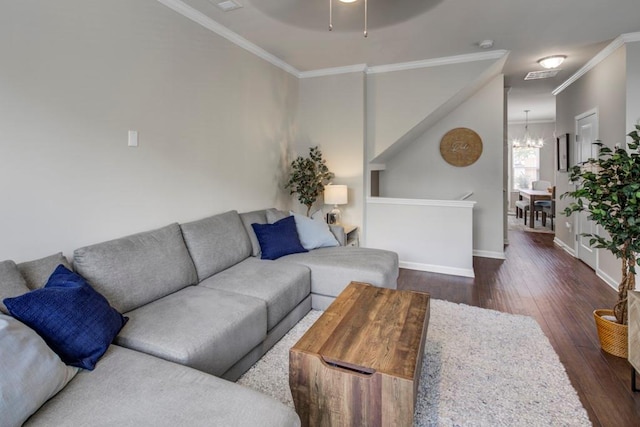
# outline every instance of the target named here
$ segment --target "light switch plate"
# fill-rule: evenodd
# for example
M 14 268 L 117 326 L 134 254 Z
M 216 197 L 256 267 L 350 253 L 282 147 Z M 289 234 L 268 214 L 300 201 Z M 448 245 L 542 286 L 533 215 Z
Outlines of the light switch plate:
M 128 133 L 128 146 L 131 147 L 137 147 L 138 145 L 138 132 L 133 130 L 130 130 Z

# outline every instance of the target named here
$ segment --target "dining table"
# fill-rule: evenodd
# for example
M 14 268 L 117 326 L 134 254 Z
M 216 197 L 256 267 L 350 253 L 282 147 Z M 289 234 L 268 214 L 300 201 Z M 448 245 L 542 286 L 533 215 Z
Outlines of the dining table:
M 539 200 L 552 200 L 552 195 L 548 190 L 544 190 L 519 189 L 519 196 L 520 200 L 525 199 L 525 198 L 529 200 L 529 210 L 530 220 L 529 227 L 534 228 L 534 213 L 535 202 Z

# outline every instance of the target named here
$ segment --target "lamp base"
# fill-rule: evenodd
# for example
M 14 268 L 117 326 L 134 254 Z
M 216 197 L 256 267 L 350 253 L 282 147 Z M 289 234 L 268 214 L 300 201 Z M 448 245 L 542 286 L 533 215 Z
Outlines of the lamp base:
M 341 218 L 341 212 L 336 205 L 328 214 L 327 212 L 327 223 L 330 224 L 340 224 Z

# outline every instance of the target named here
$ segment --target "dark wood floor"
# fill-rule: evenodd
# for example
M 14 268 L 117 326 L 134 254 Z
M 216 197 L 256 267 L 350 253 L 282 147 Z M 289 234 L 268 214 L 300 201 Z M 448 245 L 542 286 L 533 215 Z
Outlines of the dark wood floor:
M 475 279 L 401 269 L 398 288 L 426 291 L 434 298 L 512 313 L 531 316 L 536 319 L 557 352 L 594 426 L 640 426 L 640 393 L 633 393 L 630 389 L 630 366 L 626 360 L 604 353 L 600 349 L 592 313 L 596 308 L 610 308 L 615 300 L 615 291 L 596 276 L 590 268 L 553 244 L 553 235 L 517 231 L 509 231 L 510 244 L 506 249 L 506 260 L 474 258 Z

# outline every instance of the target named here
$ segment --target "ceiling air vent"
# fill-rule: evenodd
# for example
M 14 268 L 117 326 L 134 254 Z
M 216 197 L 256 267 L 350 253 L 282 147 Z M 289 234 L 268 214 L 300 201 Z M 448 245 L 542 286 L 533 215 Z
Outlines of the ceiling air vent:
M 552 69 L 554 70 L 534 71 L 530 72 L 525 76 L 524 80 L 530 80 L 543 79 L 555 77 L 558 73 L 558 72 L 562 70 L 556 69 Z
M 226 0 L 220 2 L 214 1 L 214 4 L 223 11 L 227 12 L 238 9 L 243 7 L 242 5 L 232 0 Z

